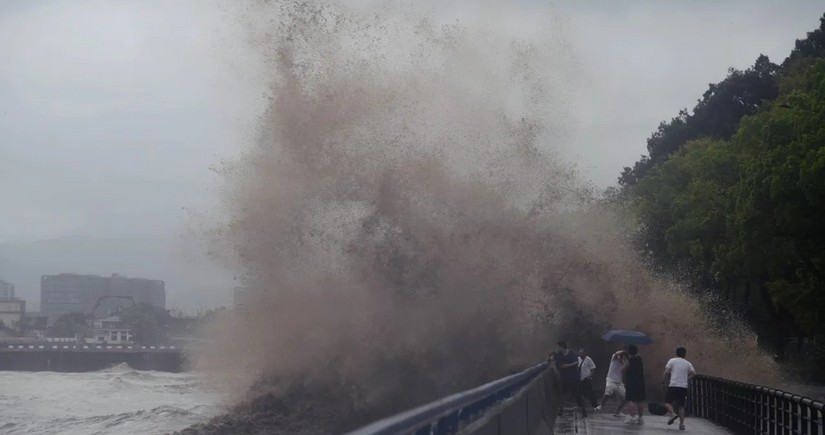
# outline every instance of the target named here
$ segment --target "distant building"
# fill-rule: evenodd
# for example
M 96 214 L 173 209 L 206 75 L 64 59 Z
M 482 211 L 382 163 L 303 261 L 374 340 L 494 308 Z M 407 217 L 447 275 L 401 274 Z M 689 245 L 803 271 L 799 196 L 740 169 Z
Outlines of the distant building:
M 60 274 L 41 276 L 41 315 L 48 317 L 51 324 L 61 316 L 72 312 L 89 313 L 101 296 L 129 296 L 137 303 L 147 303 L 164 310 L 166 299 L 164 281 L 140 278 L 130 278 L 115 274 L 110 277 L 104 277 L 95 275 Z M 128 300 L 116 299 L 105 299 L 95 312 L 99 315 L 104 315 L 115 310 L 119 306 L 132 304 Z
M 15 286 L 7 281 L 0 280 L 0 300 L 6 300 L 15 298 Z
M 85 341 L 93 343 L 120 344 L 131 344 L 133 340 L 132 330 L 122 324 L 121 319 L 117 316 L 113 316 L 106 318 L 93 321 L 94 331 L 94 337 Z
M 25 313 L 25 301 L 18 299 L 9 299 L 7 300 L 0 300 L 0 321 L 5 329 L 19 330 Z

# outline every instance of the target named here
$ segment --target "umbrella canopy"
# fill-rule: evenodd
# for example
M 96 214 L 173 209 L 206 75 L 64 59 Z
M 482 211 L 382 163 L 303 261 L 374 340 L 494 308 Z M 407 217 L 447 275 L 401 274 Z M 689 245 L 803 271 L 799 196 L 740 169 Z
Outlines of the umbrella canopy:
M 601 338 L 606 341 L 627 344 L 637 344 L 641 345 L 653 343 L 653 340 L 646 334 L 638 331 L 628 330 L 611 330 L 604 334 Z

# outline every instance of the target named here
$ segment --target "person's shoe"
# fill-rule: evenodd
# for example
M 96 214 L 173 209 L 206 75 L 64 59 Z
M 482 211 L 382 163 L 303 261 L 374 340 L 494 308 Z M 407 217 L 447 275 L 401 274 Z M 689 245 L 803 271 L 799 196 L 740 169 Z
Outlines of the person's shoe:
M 625 421 L 626 424 L 635 424 L 637 423 L 637 419 L 636 418 L 632 416 L 628 416 Z
M 645 421 L 642 417 L 639 417 L 637 421 L 637 424 L 640 425 L 644 425 Z
M 601 406 L 597 406 L 594 408 L 594 412 L 599 412 L 603 409 L 602 408 Z
M 617 412 L 613 414 L 613 417 L 619 418 L 623 418 L 627 416 L 626 415 L 620 412 Z
M 680 430 L 685 430 L 685 426 L 684 424 L 680 424 L 679 429 Z
M 672 425 L 678 417 L 678 415 L 674 415 L 667 421 L 667 425 Z

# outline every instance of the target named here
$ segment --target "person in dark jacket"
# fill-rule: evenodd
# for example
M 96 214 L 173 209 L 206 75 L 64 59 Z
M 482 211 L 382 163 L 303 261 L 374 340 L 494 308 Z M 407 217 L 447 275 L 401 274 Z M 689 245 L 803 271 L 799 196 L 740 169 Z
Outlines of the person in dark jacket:
M 629 357 L 628 366 L 625 376 L 626 402 L 630 402 L 629 415 L 625 423 L 643 425 L 644 424 L 642 403 L 646 400 L 645 388 L 644 369 L 642 359 L 638 354 L 638 349 L 635 345 L 628 346 Z
M 583 399 L 580 393 L 580 380 L 579 371 L 580 359 L 577 353 L 569 350 L 566 341 L 560 341 L 557 343 L 558 351 L 555 356 L 555 360 L 560 376 L 562 395 L 563 399 L 572 399 L 580 409 L 583 417 L 587 417 L 587 413 Z M 560 415 L 562 410 L 558 410 Z

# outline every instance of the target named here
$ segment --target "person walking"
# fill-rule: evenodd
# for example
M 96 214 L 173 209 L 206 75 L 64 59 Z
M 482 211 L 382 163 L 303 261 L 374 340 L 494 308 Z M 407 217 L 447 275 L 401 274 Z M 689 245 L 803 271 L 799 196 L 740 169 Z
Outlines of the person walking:
M 574 352 L 570 351 L 565 340 L 557 342 L 558 350 L 556 357 L 556 362 L 560 375 L 562 394 L 563 398 L 569 399 L 572 398 L 575 403 L 581 408 L 583 417 L 587 417 L 586 409 L 579 390 L 580 379 L 579 374 L 579 367 L 580 363 L 578 355 Z M 559 415 L 562 411 L 560 407 Z
M 679 430 L 685 430 L 684 419 L 685 421 L 685 402 L 687 397 L 689 380 L 696 374 L 694 367 L 686 358 L 686 350 L 683 346 L 676 349 L 676 357 L 669 360 L 666 365 L 664 374 L 663 385 L 667 385 L 665 400 L 669 418 L 667 424 L 672 425 L 678 417 L 680 421 Z
M 588 356 L 584 348 L 580 348 L 579 351 L 579 360 L 581 361 L 579 366 L 580 376 L 580 391 L 584 399 L 588 401 L 594 409 L 598 407 L 598 404 L 595 393 L 593 389 L 592 378 L 593 372 L 596 368 L 596 366 L 592 359 Z
M 605 384 L 605 392 L 600 404 L 595 411 L 601 411 L 605 405 L 608 399 L 615 396 L 618 402 L 617 409 L 613 415 L 620 418 L 624 416 L 621 412 L 625 402 L 625 388 L 623 378 L 628 365 L 628 354 L 623 350 L 619 350 L 612 355 Z
M 638 354 L 638 348 L 634 345 L 628 345 L 628 351 L 629 355 L 628 366 L 625 377 L 626 401 L 631 403 L 631 405 L 626 423 L 640 425 L 644 424 L 642 402 L 646 400 L 644 373 L 644 368 L 642 358 Z

